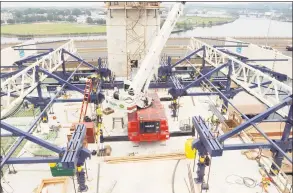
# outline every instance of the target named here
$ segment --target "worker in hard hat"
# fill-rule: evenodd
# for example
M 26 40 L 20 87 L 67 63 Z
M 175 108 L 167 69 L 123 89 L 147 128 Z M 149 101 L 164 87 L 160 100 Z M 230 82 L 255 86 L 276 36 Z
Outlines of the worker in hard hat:
M 59 129 L 61 126 L 59 122 L 58 121 L 56 116 L 53 116 L 51 120 L 49 122 L 49 127 L 51 131 L 59 131 Z

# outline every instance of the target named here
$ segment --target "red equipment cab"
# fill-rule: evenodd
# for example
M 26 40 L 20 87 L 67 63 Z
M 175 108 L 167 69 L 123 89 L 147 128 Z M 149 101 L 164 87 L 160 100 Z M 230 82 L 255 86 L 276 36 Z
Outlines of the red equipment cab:
M 152 105 L 149 107 L 145 109 L 139 109 L 135 112 L 131 113 L 128 114 L 128 136 L 129 140 L 134 142 L 151 141 L 164 141 L 170 138 L 169 133 L 169 131 L 167 119 L 164 108 L 160 101 L 159 97 L 157 93 L 152 93 L 148 95 L 153 99 Z

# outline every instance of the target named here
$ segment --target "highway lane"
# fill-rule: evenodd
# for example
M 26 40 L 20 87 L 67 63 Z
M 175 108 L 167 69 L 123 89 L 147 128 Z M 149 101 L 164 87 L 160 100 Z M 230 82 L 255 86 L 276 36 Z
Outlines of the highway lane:
M 107 48 L 91 49 L 87 49 L 79 48 L 78 51 L 82 58 L 90 61 L 95 60 L 96 60 L 97 57 L 107 57 Z M 178 47 L 165 47 L 162 52 L 162 55 L 165 54 L 172 57 L 179 57 L 177 58 L 184 57 L 186 54 L 186 48 Z M 287 56 L 292 57 L 292 51 L 287 51 L 287 50 L 283 48 L 284 49 L 278 49 L 280 52 Z
M 266 43 L 270 46 L 285 46 L 285 47 L 292 42 L 292 38 L 280 38 L 282 37 L 270 38 L 266 39 L 265 37 L 236 37 L 235 39 L 245 42 L 247 42 L 262 45 L 266 45 Z M 107 47 L 107 43 L 106 40 L 85 40 L 81 41 L 75 40 L 76 46 L 79 48 L 98 48 Z M 187 45 L 189 42 L 189 38 L 169 38 L 166 44 L 166 46 L 183 45 Z M 199 39 L 207 43 L 215 45 L 222 44 L 225 37 L 202 37 Z M 1 44 L 1 49 L 5 47 L 8 47 L 17 44 Z M 50 44 L 50 46 L 55 46 L 60 45 L 60 43 L 56 43 L 54 44 Z M 45 46 L 47 45 L 42 44 Z M 214 40 L 217 39 L 219 40 Z
M 89 41 L 75 41 L 75 45 L 77 48 L 81 56 L 85 59 L 90 61 L 95 60 L 99 57 L 107 57 L 107 44 L 106 40 L 93 40 Z M 243 38 L 236 38 L 241 41 L 248 42 L 261 45 L 265 45 L 266 44 L 280 51 L 284 54 L 288 56 L 292 57 L 292 51 L 286 51 L 285 47 L 289 44 L 290 40 L 289 38 L 270 38 L 266 39 L 265 37 L 241 37 Z M 186 50 L 185 46 L 189 45 L 190 38 L 169 38 L 163 51 L 164 53 L 170 56 L 178 56 L 182 57 L 185 56 Z M 213 40 L 216 39 L 224 40 L 224 37 L 214 38 L 216 37 L 210 38 L 206 37 L 209 39 L 203 38 L 201 40 L 211 45 L 223 45 L 225 41 Z M 38 44 L 36 47 L 40 49 L 45 48 L 56 48 L 62 45 L 65 42 L 55 42 L 57 43 L 43 44 Z M 6 45 L 1 43 L 1 49 L 12 45 L 14 44 L 10 44 Z

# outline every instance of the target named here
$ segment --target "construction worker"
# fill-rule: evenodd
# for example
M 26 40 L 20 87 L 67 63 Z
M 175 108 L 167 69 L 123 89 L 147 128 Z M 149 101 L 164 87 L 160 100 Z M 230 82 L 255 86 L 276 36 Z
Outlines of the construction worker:
M 104 141 L 103 132 L 102 128 L 100 128 L 100 150 L 104 149 Z
M 262 179 L 261 183 L 260 184 L 261 188 L 262 186 L 262 192 L 268 193 L 268 186 L 270 186 L 270 182 L 273 180 L 269 177 L 267 177 L 263 176 Z
M 49 121 L 49 127 L 51 131 L 59 131 L 59 129 L 61 126 L 59 122 L 58 121 L 56 116 L 54 116 L 53 115 L 52 120 Z
M 29 102 L 25 100 L 23 103 L 24 110 L 25 109 L 29 109 L 28 103 Z

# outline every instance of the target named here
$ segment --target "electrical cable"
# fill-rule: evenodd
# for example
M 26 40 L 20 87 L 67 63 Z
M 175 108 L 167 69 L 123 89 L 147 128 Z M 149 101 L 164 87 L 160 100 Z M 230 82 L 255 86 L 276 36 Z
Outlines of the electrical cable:
M 74 177 L 69 177 L 73 179 L 72 180 L 74 188 L 74 192 L 77 193 L 76 191 L 75 180 L 74 182 Z
M 176 170 L 177 172 L 177 166 L 178 168 L 179 162 L 182 160 L 179 159 L 176 164 L 173 172 L 172 179 L 172 193 L 175 193 L 174 185 Z
M 249 188 L 255 188 L 257 185 L 258 184 L 256 180 L 252 179 L 253 178 L 239 176 L 239 175 L 232 174 L 230 175 L 225 178 L 225 181 L 229 184 L 233 184 L 244 185 Z M 228 181 L 228 178 L 233 176 L 237 178 L 233 181 L 235 182 L 231 181 Z

